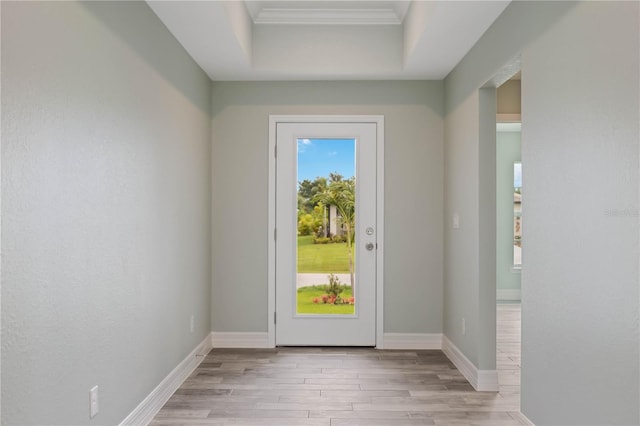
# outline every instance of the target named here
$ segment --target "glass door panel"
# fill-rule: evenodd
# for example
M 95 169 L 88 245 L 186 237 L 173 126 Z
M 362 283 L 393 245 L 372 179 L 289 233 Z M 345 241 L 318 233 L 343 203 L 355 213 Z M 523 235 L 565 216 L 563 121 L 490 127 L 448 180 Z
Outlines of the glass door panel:
M 355 233 L 356 167 L 355 163 L 356 151 L 356 139 L 347 139 L 297 138 L 297 215 L 296 286 L 295 309 L 296 315 L 354 315 L 356 311 L 355 270 Z

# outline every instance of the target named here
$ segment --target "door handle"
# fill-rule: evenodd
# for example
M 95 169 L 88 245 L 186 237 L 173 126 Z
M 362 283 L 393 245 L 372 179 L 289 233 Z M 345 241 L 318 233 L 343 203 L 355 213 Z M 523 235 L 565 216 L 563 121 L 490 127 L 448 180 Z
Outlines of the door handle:
M 375 246 L 374 245 L 372 242 L 370 242 L 365 245 L 366 250 L 371 251 L 373 250 Z

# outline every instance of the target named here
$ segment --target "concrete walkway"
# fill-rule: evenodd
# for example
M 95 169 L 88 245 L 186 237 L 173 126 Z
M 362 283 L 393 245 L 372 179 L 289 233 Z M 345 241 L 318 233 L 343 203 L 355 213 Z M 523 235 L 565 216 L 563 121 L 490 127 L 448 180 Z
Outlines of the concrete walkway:
M 296 288 L 314 285 L 320 285 L 329 284 L 329 278 L 328 280 L 329 273 L 301 273 L 297 275 L 297 279 Z M 346 285 L 350 285 L 350 274 L 335 274 L 338 278 L 341 284 Z

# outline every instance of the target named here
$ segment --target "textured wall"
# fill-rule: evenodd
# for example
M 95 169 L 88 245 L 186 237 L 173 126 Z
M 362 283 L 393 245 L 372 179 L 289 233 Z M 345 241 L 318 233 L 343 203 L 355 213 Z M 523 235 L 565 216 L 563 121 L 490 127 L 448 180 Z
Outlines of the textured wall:
M 444 243 L 444 333 L 477 366 L 478 362 L 477 346 L 478 342 L 479 242 L 479 197 L 478 186 L 479 174 L 478 113 L 479 95 L 477 91 L 452 111 L 448 112 L 445 122 Z M 459 216 L 459 229 L 453 229 L 453 214 Z M 466 334 L 462 336 L 462 321 L 464 317 L 466 325 Z
M 385 119 L 385 332 L 438 333 L 442 331 L 442 137 L 442 82 L 298 82 L 294 83 L 213 83 L 213 191 L 214 197 L 212 330 L 219 331 L 265 332 L 267 328 L 267 249 L 268 118 L 270 114 L 382 114 Z
M 480 197 L 480 188 L 461 185 L 459 175 L 472 176 L 467 167 L 483 167 L 479 149 L 483 108 L 480 99 L 481 87 L 519 54 L 522 59 L 522 154 L 525 188 L 523 230 L 525 265 L 522 271 L 522 411 L 537 425 L 627 425 L 639 423 L 639 317 L 638 139 L 639 93 L 639 4 L 634 2 L 513 2 L 445 81 L 446 116 L 445 121 L 445 212 L 467 199 L 474 200 Z M 481 334 L 488 331 L 490 309 L 481 312 L 487 297 L 477 281 L 466 281 L 482 254 L 464 250 L 460 237 L 445 230 L 444 332 L 474 362 L 490 349 Z M 468 329 L 465 337 L 459 331 L 460 316 L 477 315 L 485 330 Z
M 640 425 L 639 276 L 639 196 L 640 38 L 640 4 L 636 2 L 586 2 L 580 4 L 523 53 L 523 128 L 522 155 L 527 193 L 524 202 L 524 245 L 525 265 L 522 271 L 523 322 L 522 379 L 523 411 L 538 425 Z
M 210 317 L 210 82 L 143 2 L 15 2 L 2 2 L 2 417 L 2 425 L 83 424 L 118 424 L 209 333 Z M 100 414 L 89 420 L 89 388 L 99 384 Z M 191 315 L 195 316 L 195 333 L 189 333 Z
M 495 142 L 496 138 L 495 121 L 496 94 L 494 89 L 476 90 L 453 110 L 448 111 L 445 122 L 444 243 L 444 334 L 481 370 L 495 370 L 495 307 L 483 303 L 483 299 L 489 298 L 490 302 L 495 304 L 495 268 L 496 264 L 495 249 Z M 458 217 L 458 228 L 453 227 L 454 214 Z M 481 120 L 481 113 L 485 115 L 485 121 Z

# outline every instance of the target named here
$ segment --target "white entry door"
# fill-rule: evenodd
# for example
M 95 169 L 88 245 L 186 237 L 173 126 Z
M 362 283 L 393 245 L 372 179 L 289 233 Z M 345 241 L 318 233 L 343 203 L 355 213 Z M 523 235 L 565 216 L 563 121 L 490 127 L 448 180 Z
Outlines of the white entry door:
M 376 293 L 378 226 L 382 219 L 378 217 L 377 198 L 377 142 L 381 125 L 375 122 L 276 122 L 275 211 L 275 345 L 376 346 Z

